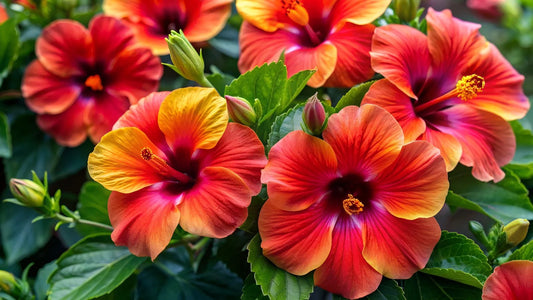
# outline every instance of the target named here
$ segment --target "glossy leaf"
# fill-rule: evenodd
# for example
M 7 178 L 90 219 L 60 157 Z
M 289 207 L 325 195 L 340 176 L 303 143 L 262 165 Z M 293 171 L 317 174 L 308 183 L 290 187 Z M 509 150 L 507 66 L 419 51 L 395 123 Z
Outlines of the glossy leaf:
M 533 178 L 533 134 L 530 130 L 524 129 L 518 121 L 512 121 L 511 125 L 515 134 L 517 146 L 516 147 L 516 151 L 512 161 L 506 168 L 510 169 L 515 173 L 522 179 L 528 179 Z
M 339 111 L 343 108 L 347 106 L 352 105 L 360 106 L 362 100 L 372 84 L 375 82 L 373 81 L 369 81 L 353 87 L 341 98 L 335 107 L 336 110 Z
M 509 260 L 532 260 L 533 262 L 533 240 L 532 240 L 520 247 L 519 249 L 515 250 L 509 258 Z
M 0 32 L 2 33 L 2 37 L 0 40 L 0 86 L 3 80 L 9 73 L 13 64 L 16 59 L 18 55 L 18 50 L 20 46 L 19 37 L 19 33 L 17 28 L 17 24 L 15 19 L 9 19 L 0 25 Z
M 47 299 L 47 291 L 49 290 L 50 286 L 48 282 L 49 277 L 55 270 L 57 268 L 56 261 L 54 260 L 38 270 L 37 276 L 34 283 L 34 288 L 36 300 L 43 300 Z
M 107 203 L 110 193 L 110 192 L 101 185 L 99 183 L 90 181 L 84 184 L 79 195 L 78 210 L 80 214 L 81 218 L 104 224 L 110 225 L 107 207 Z M 105 229 L 92 226 L 82 225 L 81 224 L 76 227 L 82 234 L 87 235 L 94 233 L 102 232 L 106 233 L 110 231 Z
M 253 273 L 250 273 L 245 279 L 241 297 L 241 300 L 268 300 L 269 298 L 262 294 L 261 288 L 255 283 L 255 281 Z
M 287 112 L 276 117 L 269 136 L 268 143 L 268 150 L 273 146 L 286 135 L 291 132 L 297 130 L 302 130 L 302 126 L 303 122 L 302 117 L 303 109 L 305 104 L 303 103 L 297 105 L 291 109 Z
M 406 298 L 410 300 L 424 300 L 428 299 L 435 300 L 462 300 L 481 299 L 481 289 L 475 288 L 471 286 L 461 284 L 457 282 L 419 272 L 413 275 L 409 280 L 404 281 L 404 290 Z
M 4 113 L 0 112 L 0 157 L 2 157 L 9 158 L 12 154 L 12 146 L 10 128 L 7 117 Z

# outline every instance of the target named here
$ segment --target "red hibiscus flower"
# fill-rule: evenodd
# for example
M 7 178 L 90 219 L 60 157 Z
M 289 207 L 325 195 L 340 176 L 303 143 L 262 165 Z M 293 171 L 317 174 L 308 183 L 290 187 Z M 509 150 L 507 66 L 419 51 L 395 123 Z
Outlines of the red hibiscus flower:
M 533 300 L 533 261 L 521 260 L 516 260 L 505 263 L 495 268 L 494 272 L 489 276 L 484 285 L 482 295 L 482 300 Z

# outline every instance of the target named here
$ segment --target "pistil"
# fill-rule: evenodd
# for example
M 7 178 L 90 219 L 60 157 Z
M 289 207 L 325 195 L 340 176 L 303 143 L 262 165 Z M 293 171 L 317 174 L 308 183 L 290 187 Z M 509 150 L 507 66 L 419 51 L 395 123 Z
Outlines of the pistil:
M 97 75 L 92 75 L 86 78 L 84 85 L 88 87 L 95 91 L 102 91 L 103 89 L 103 87 L 102 82 L 100 76 L 96 74 Z
M 153 153 L 151 149 L 145 146 L 141 151 L 140 155 L 142 159 L 153 165 L 160 173 L 168 176 L 177 180 L 181 183 L 187 183 L 191 181 L 191 178 L 185 174 L 180 172 L 173 168 L 164 160 L 160 157 Z

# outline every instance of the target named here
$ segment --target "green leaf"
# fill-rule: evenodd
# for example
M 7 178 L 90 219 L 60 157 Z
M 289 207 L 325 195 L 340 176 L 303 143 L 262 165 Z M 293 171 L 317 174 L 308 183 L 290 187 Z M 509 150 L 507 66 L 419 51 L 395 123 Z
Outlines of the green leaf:
M 516 150 L 513 159 L 510 164 L 506 167 L 516 173 L 520 178 L 524 179 L 528 179 L 533 178 L 533 133 L 528 130 L 523 128 L 521 124 L 517 121 L 512 121 L 511 125 L 515 134 L 516 140 Z
M 509 258 L 509 260 L 532 260 L 533 262 L 533 240 L 525 244 L 518 249 L 513 252 Z
M 110 293 L 97 298 L 95 300 L 118 300 L 131 299 L 135 299 L 135 291 L 137 283 L 137 275 L 132 275 L 116 288 Z
M 471 169 L 459 164 L 449 175 L 450 185 L 450 189 L 454 194 L 449 195 L 447 199 L 449 205 L 457 207 L 462 207 L 475 210 L 485 214 L 493 219 L 498 220 L 505 224 L 517 218 L 533 219 L 533 206 L 530 201 L 528 195 L 528 191 L 513 172 L 505 168 L 503 170 L 506 174 L 505 178 L 501 181 L 497 183 L 491 182 L 481 182 L 475 179 L 471 174 Z
M 153 266 L 147 268 L 140 273 L 138 277 L 137 294 L 137 299 L 165 300 L 168 299 L 237 299 L 241 293 L 242 281 L 239 277 L 229 271 L 227 267 L 219 261 L 211 260 L 206 269 L 195 273 L 191 264 L 190 257 L 184 247 L 178 247 L 166 250 L 158 257 Z
M 87 158 L 89 154 L 94 148 L 94 144 L 90 140 L 86 140 L 84 143 L 77 147 L 73 148 L 64 148 L 57 163 L 51 171 L 54 180 L 60 179 L 73 174 L 83 169 L 87 166 Z
M 11 157 L 12 153 L 12 145 L 11 138 L 10 129 L 7 116 L 4 113 L 0 112 L 0 157 L 4 157 L 7 158 Z
M 37 300 L 45 300 L 47 295 L 47 291 L 49 290 L 50 286 L 48 282 L 49 277 L 54 271 L 57 267 L 55 260 L 42 267 L 38 272 L 35 280 L 34 287 L 35 295 Z
M 254 276 L 251 272 L 245 279 L 241 297 L 241 300 L 268 300 L 269 298 L 263 295 L 261 289 L 255 282 Z
M 369 295 L 359 299 L 364 300 L 406 300 L 404 292 L 402 288 L 398 284 L 395 280 L 389 279 L 384 277 L 376 291 Z M 332 300 L 340 300 L 345 298 L 339 295 L 334 295 Z
M 146 259 L 132 255 L 126 247 L 116 247 L 111 240 L 109 234 L 100 234 L 83 239 L 61 255 L 57 262 L 58 269 L 51 275 L 50 280 L 51 286 L 52 284 L 49 300 L 64 299 L 89 299 L 101 296 L 110 293 L 130 276 Z
M 19 37 L 19 33 L 17 28 L 16 19 L 9 19 L 0 25 L 0 32 L 2 33 L 2 37 L 0 40 L 0 87 L 3 80 L 9 73 L 13 64 L 17 57 L 19 47 L 20 47 Z
M 285 113 L 277 116 L 272 126 L 268 141 L 268 149 L 269 149 L 285 136 L 289 133 L 293 131 L 302 129 L 301 124 L 303 124 L 302 116 L 303 110 L 305 104 L 303 103 L 297 105 Z
M 263 294 L 270 297 L 270 299 L 285 299 L 289 300 L 298 299 L 308 299 L 314 287 L 313 277 L 312 273 L 302 276 L 297 276 L 289 273 L 277 267 L 265 257 L 264 257 L 260 246 L 261 242 L 259 235 L 256 235 L 250 242 L 248 248 L 249 252 L 248 259 L 256 282 L 261 288 Z
M 223 96 L 225 91 L 225 87 L 231 83 L 235 78 L 232 76 L 224 73 L 213 65 L 210 67 L 212 74 L 207 75 L 206 77 L 208 80 L 215 88 L 220 95 Z
M 482 288 L 484 282 L 493 270 L 488 263 L 487 258 L 481 249 L 475 242 L 463 235 L 458 233 L 443 231 L 440 239 L 435 247 L 431 256 L 426 266 L 422 272 L 455 281 L 478 288 Z
M 101 223 L 110 225 L 110 221 L 108 215 L 107 204 L 110 192 L 101 185 L 99 183 L 90 181 L 84 184 L 79 195 L 78 210 L 80 214 L 81 218 Z M 92 226 L 84 225 L 81 224 L 76 227 L 83 235 L 87 235 L 100 232 L 108 233 L 109 231 L 105 229 Z
M 418 272 L 413 275 L 409 280 L 404 281 L 404 290 L 406 298 L 410 300 L 425 300 L 429 299 L 434 300 L 464 300 L 481 299 L 481 289 L 475 288 L 471 286 L 461 284 L 457 282 L 438 277 L 433 276 Z
M 53 224 L 53 220 L 44 220 L 32 223 L 33 219 L 39 216 L 37 212 L 29 208 L 8 203 L 0 203 L 0 228 L 2 243 L 6 257 L 6 263 L 10 265 L 34 253 L 45 245 L 51 237 Z
M 362 100 L 364 96 L 368 91 L 370 87 L 375 81 L 369 81 L 353 87 L 340 99 L 335 108 L 338 111 L 347 106 L 352 105 L 360 106 Z
M 308 81 L 316 71 L 312 70 L 305 70 L 297 73 L 290 77 L 287 83 L 287 88 L 286 93 L 285 102 L 283 102 L 281 106 L 283 110 L 291 104 L 292 100 L 296 98 L 305 87 Z

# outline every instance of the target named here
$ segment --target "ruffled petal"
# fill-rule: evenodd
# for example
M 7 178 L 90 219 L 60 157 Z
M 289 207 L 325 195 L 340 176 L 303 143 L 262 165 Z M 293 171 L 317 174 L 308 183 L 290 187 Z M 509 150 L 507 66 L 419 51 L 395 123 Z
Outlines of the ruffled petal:
M 135 44 L 133 33 L 129 28 L 117 19 L 108 16 L 100 15 L 92 19 L 89 25 L 89 29 L 96 51 L 95 56 L 97 60 L 106 63 L 105 67 L 110 67 L 109 63 L 126 48 Z
M 323 86 L 344 87 L 351 87 L 356 84 L 363 82 L 370 79 L 375 74 L 370 64 L 370 50 L 372 38 L 375 26 L 371 25 L 359 26 L 348 23 L 339 30 L 333 33 L 328 37 L 328 41 L 332 43 L 337 48 L 337 59 L 334 71 Z
M 209 167 L 202 170 L 197 179 L 193 187 L 185 192 L 179 200 L 178 208 L 180 209 L 182 218 L 180 222 L 181 227 L 189 233 L 204 236 L 218 238 L 223 238 L 229 235 L 244 222 L 248 214 L 247 208 L 251 200 L 251 194 L 245 182 L 236 174 L 230 170 L 222 167 Z
M 303 47 L 285 52 L 285 62 L 287 66 L 288 76 L 291 76 L 296 73 L 305 70 L 310 70 L 315 69 L 316 71 L 309 80 L 307 84 L 312 87 L 316 88 L 322 86 L 334 71 L 337 63 L 337 48 L 329 42 L 325 42 L 313 48 L 307 48 Z
M 377 105 L 383 108 L 393 115 L 403 129 L 406 142 L 415 141 L 426 129 L 426 122 L 416 114 L 411 99 L 405 93 L 400 90 L 392 83 L 386 79 L 382 79 L 375 82 L 364 97 L 361 104 L 372 104 Z
M 412 89 L 419 89 L 424 82 L 428 74 L 431 63 L 427 37 L 419 31 L 411 27 L 403 25 L 387 25 L 389 26 L 378 27 L 375 32 L 372 44 L 372 51 L 370 54 L 372 58 L 372 66 L 376 72 L 381 74 L 409 97 L 413 99 L 418 99 L 417 94 L 416 96 Z
M 364 179 L 369 180 L 379 174 L 395 160 L 399 154 L 404 141 L 404 137 L 400 126 L 393 116 L 383 109 L 375 105 L 368 104 L 360 107 L 350 106 L 344 108 L 338 113 L 333 115 L 329 118 L 327 127 L 323 133 L 324 140 L 333 148 L 337 158 L 339 171 L 344 175 L 354 173 L 364 177 Z
M 88 113 L 87 103 L 82 101 L 76 101 L 62 113 L 56 115 L 48 114 L 39 115 L 37 118 L 37 124 L 43 131 L 51 135 L 56 141 L 60 145 L 71 147 L 75 147 L 83 143 L 87 137 L 88 120 L 87 111 Z
M 94 45 L 89 31 L 76 21 L 70 20 L 59 20 L 53 22 L 44 29 L 41 34 L 36 43 L 36 54 L 39 60 L 47 70 L 60 77 L 79 76 L 86 76 L 84 67 L 94 63 Z
M 345 217 L 338 220 L 332 234 L 332 243 L 331 250 L 327 259 L 314 273 L 314 281 L 316 285 L 330 292 L 341 295 L 346 298 L 351 299 L 360 298 L 368 295 L 377 289 L 382 279 L 382 275 L 369 265 L 362 256 L 363 246 L 361 229 L 357 225 L 352 218 Z
M 427 142 L 417 141 L 404 145 L 396 161 L 391 165 L 375 179 L 376 191 L 373 199 L 380 202 L 388 212 L 397 217 L 410 220 L 418 218 L 423 218 L 432 217 L 438 213 L 443 206 L 445 201 L 449 186 L 446 169 L 444 161 L 440 155 L 440 151 Z
M 273 32 L 280 28 L 286 27 L 287 25 L 294 23 L 285 14 L 285 9 L 283 9 L 281 1 L 275 0 L 276 1 L 268 0 L 236 0 L 236 6 L 237 10 L 244 20 L 252 24 L 263 31 L 269 32 Z
M 364 218 L 362 230 L 363 238 L 363 256 L 370 265 L 380 273 L 389 278 L 394 279 L 408 279 L 417 271 L 424 268 L 432 252 L 434 247 L 440 239 L 441 232 L 438 222 L 433 218 L 409 220 L 397 218 L 382 209 L 377 208 L 365 214 L 359 215 Z
M 270 199 L 263 206 L 260 213 L 258 222 L 259 232 L 262 239 L 261 246 L 263 250 L 263 254 L 277 266 L 295 275 L 304 275 L 322 265 L 328 256 L 332 245 L 332 231 L 338 216 L 327 208 L 326 201 L 322 201 L 304 210 L 291 212 L 279 209 L 275 206 Z
M 438 129 L 455 137 L 460 143 L 462 147 L 462 156 L 460 162 L 464 165 L 473 167 L 472 173 L 475 178 L 481 181 L 486 181 L 493 180 L 497 182 L 503 179 L 506 174 L 499 168 L 510 162 L 514 155 L 516 148 L 516 142 L 514 134 L 510 125 L 500 117 L 491 113 L 472 108 L 467 105 L 457 105 L 446 110 L 441 118 L 446 124 L 442 125 L 437 123 Z
M 482 298 L 484 300 L 523 299 L 531 299 L 533 292 L 533 281 L 531 280 L 533 277 L 533 261 L 523 260 L 516 260 L 507 262 L 495 268 L 494 272 L 488 277 L 483 287 Z
M 213 88 L 187 87 L 175 90 L 168 95 L 161 105 L 158 118 L 159 127 L 164 134 L 168 144 L 172 150 L 176 151 L 180 149 L 190 149 L 191 153 L 198 149 L 210 149 L 214 147 L 220 139 L 226 128 L 229 118 L 227 113 L 226 102 Z
M 144 148 L 149 148 L 153 154 L 157 155 L 161 159 L 166 160 L 165 154 L 157 148 L 143 132 L 137 128 L 133 127 L 126 127 L 114 130 L 103 136 L 100 142 L 95 147 L 93 152 L 89 155 L 88 164 L 88 172 L 93 179 L 101 184 L 107 189 L 124 193 L 130 193 L 159 182 L 170 179 L 159 171 L 158 167 L 149 160 L 142 159 L 141 153 Z
M 259 193 L 262 185 L 260 180 L 261 172 L 267 162 L 264 151 L 263 145 L 253 130 L 243 125 L 235 123 L 229 123 L 223 135 L 214 148 L 205 150 L 201 149 L 196 153 L 194 159 L 200 162 L 199 169 L 207 167 L 224 167 L 234 172 L 243 180 L 254 195 Z
M 65 78 L 59 77 L 46 70 L 37 59 L 29 65 L 25 71 L 21 88 L 24 97 L 29 108 L 39 114 L 58 114 L 63 112 L 72 106 L 82 91 L 81 85 L 69 78 Z
M 139 99 L 158 89 L 160 79 L 163 73 L 162 65 L 159 58 L 153 55 L 149 49 L 145 48 L 131 48 L 122 51 L 113 61 L 106 76 L 105 88 L 107 92 L 111 93 L 117 96 L 124 96 L 128 98 L 132 104 L 136 103 Z
M 269 153 L 269 160 L 262 174 L 261 181 L 267 184 L 267 189 L 270 200 L 278 207 L 283 209 L 292 211 L 305 209 L 322 198 L 328 193 L 328 183 L 336 177 L 337 163 L 334 151 L 327 143 L 320 139 L 307 134 L 302 131 L 293 131 L 287 135 L 276 144 L 272 148 Z
M 95 99 L 85 100 L 90 103 L 88 107 L 88 117 L 89 127 L 88 129 L 89 135 L 93 143 L 98 143 L 104 134 L 108 132 L 112 129 L 113 125 L 128 109 L 130 105 L 129 101 L 124 97 L 118 97 L 105 93 L 100 93 L 93 98 Z
M 160 186 L 156 187 L 152 186 L 129 194 L 124 194 L 117 192 L 112 192 L 108 201 L 108 209 L 111 222 L 114 228 L 113 232 L 111 236 L 117 246 L 127 246 L 132 254 L 138 256 L 150 256 L 153 261 L 167 246 L 180 220 L 180 212 L 177 208 L 175 203 L 178 195 L 169 192 Z
M 113 16 L 117 18 L 128 18 L 134 22 L 140 22 L 140 16 L 143 11 L 143 0 L 105 0 L 103 3 L 103 9 L 105 14 Z
M 332 24 L 340 25 L 344 22 L 350 22 L 354 24 L 361 25 L 370 24 L 385 12 L 391 1 L 389 0 L 337 0 L 331 12 L 330 20 Z
M 459 161 L 462 155 L 462 145 L 453 135 L 436 130 L 431 127 L 428 127 L 425 133 L 420 136 L 418 139 L 427 141 L 440 150 L 440 154 L 443 158 L 445 162 L 446 166 L 446 170 L 449 172 L 455 168 Z
M 203 0 L 200 5 L 197 0 L 186 0 L 187 9 L 188 7 L 198 8 L 192 13 L 188 13 L 188 20 L 183 32 L 190 42 L 203 42 L 209 40 L 222 30 L 231 13 L 231 4 L 234 0 Z

